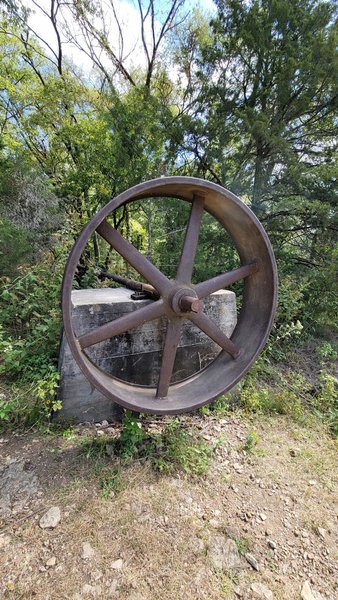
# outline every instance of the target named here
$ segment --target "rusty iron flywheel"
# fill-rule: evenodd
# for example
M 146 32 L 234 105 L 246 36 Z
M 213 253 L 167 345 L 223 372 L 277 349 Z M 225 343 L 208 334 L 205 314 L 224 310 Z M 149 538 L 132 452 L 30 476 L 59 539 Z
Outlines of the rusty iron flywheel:
M 92 218 L 83 229 L 71 252 L 65 270 L 62 289 L 62 308 L 65 333 L 72 353 L 83 373 L 91 383 L 107 397 L 128 409 L 147 413 L 172 414 L 190 411 L 210 402 L 231 389 L 245 374 L 264 347 L 271 329 L 276 307 L 277 285 L 277 272 L 273 252 L 265 230 L 251 210 L 236 196 L 221 186 L 201 179 L 188 177 L 164 177 L 139 184 L 115 197 Z M 158 292 L 159 299 L 151 302 L 141 308 L 77 337 L 73 331 L 71 294 L 74 276 L 81 256 L 90 237 L 95 231 L 101 236 Z M 178 198 L 192 204 L 180 259 L 175 280 L 170 280 L 115 229 L 108 223 L 107 218 L 114 211 L 125 204 L 147 198 Z M 136 385 L 111 377 L 92 362 L 86 354 L 86 349 L 93 345 L 126 332 L 147 322 L 163 316 L 167 316 L 167 327 L 157 388 Z M 198 242 L 203 211 L 210 213 L 229 234 L 240 258 L 240 267 L 194 285 L 191 280 Z M 187 379 L 171 384 L 171 379 L 176 352 L 179 343 L 181 326 L 184 319 L 188 319 L 221 347 L 221 351 L 212 363 Z M 243 301 L 236 327 L 230 339 L 203 311 L 203 299 L 214 292 L 227 287 L 240 280 L 244 281 Z

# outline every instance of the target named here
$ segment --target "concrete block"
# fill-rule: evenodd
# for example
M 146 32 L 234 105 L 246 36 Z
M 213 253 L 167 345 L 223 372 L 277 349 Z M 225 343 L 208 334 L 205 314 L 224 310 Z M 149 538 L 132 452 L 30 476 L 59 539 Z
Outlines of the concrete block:
M 93 346 L 86 350 L 90 358 L 102 369 L 114 377 L 136 384 L 156 387 L 161 363 L 161 355 L 166 329 L 166 317 L 146 323 L 142 326 Z M 62 402 L 62 410 L 56 414 L 56 420 L 70 420 L 74 422 L 92 422 L 119 419 L 121 415 L 121 408 L 92 387 L 82 373 L 71 353 L 64 335 L 61 343 L 59 364 L 61 377 L 59 392 L 59 397 Z M 73 321 L 75 334 L 79 336 L 127 313 L 139 309 L 151 300 L 131 300 L 131 291 L 121 288 L 105 288 L 97 290 L 88 289 L 72 291 Z M 216 357 L 220 350 L 216 344 L 187 320 L 183 322 L 180 342 L 174 367 L 172 381 L 178 381 L 187 377 L 206 366 Z M 236 298 L 233 292 L 221 290 L 205 299 L 205 312 L 230 336 L 236 324 Z

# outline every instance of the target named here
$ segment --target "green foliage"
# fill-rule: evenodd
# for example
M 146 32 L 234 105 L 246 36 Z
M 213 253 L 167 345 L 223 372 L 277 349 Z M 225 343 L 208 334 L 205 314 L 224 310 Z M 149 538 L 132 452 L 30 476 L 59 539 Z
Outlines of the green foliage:
M 245 442 L 243 446 L 243 449 L 248 452 L 252 452 L 254 448 L 258 445 L 259 441 L 259 436 L 256 431 L 251 431 L 247 436 Z
M 123 426 L 119 437 L 111 439 L 107 442 L 107 438 L 91 438 L 81 441 L 81 453 L 89 460 L 99 463 L 105 459 L 109 447 L 109 456 L 119 458 L 124 464 L 128 464 L 132 460 L 148 461 L 155 470 L 161 473 L 172 473 L 181 471 L 190 476 L 199 476 L 207 472 L 212 454 L 212 449 L 202 440 L 184 430 L 179 420 L 174 418 L 165 425 L 163 431 L 159 434 L 145 431 L 140 420 L 131 412 L 127 410 L 123 422 Z M 112 489 L 116 483 L 111 483 Z M 107 483 L 108 489 L 111 484 Z
M 327 425 L 333 436 L 338 437 L 338 379 L 332 375 L 326 372 L 321 372 L 319 376 L 319 388 L 316 394 L 315 394 L 313 403 L 315 412 Z
M 330 336 L 337 330 L 338 298 L 335 287 L 338 276 L 335 143 L 336 29 L 333 4 L 322 0 L 247 0 L 215 0 L 217 11 L 210 23 L 198 10 L 176 30 L 170 20 L 171 46 L 166 47 L 166 61 L 156 62 L 146 74 L 139 68 L 130 73 L 109 49 L 110 42 L 95 7 L 85 3 L 73 15 L 88 37 L 88 44 L 109 58 L 106 66 L 97 61 L 95 76 L 91 81 L 66 64 L 59 65 L 32 32 L 26 37 L 27 23 L 13 3 L 1 16 L 0 47 L 3 68 L 0 74 L 0 243 L 0 312 L 0 372 L 12 385 L 11 399 L 0 399 L 1 420 L 12 423 L 41 418 L 60 406 L 54 398 L 58 383 L 57 358 L 60 328 L 59 295 L 63 266 L 70 246 L 84 225 L 110 198 L 142 180 L 168 174 L 201 176 L 220 183 L 241 196 L 263 222 L 275 249 L 280 279 L 278 312 L 267 350 L 253 368 L 244 385 L 241 401 L 249 411 L 278 412 L 300 418 L 306 405 L 326 419 L 333 431 L 337 430 L 336 386 L 329 363 L 338 357 Z M 119 210 L 110 219 L 121 232 L 171 278 L 175 276 L 189 210 L 187 202 L 155 199 Z M 146 435 L 134 415 L 127 415 L 117 451 L 124 460 L 147 455 L 158 443 L 158 467 L 165 471 L 191 441 L 185 432 L 169 428 L 159 441 Z M 204 214 L 193 276 L 194 283 L 239 266 L 239 257 L 226 233 L 209 214 Z M 93 236 L 82 257 L 73 287 L 96 287 L 99 264 L 133 277 L 133 270 L 97 236 Z M 285 366 L 293 346 L 320 334 L 328 337 L 315 353 L 322 364 L 322 374 L 315 373 L 316 384 Z M 202 414 L 222 414 L 228 410 L 228 400 L 221 398 L 202 410 Z M 188 462 L 204 453 L 191 448 L 180 468 L 193 471 Z M 240 307 L 244 283 L 233 286 Z M 284 361 L 281 377 L 276 371 L 275 360 Z M 177 66 L 175 83 L 170 76 L 173 61 Z M 18 387 L 27 391 L 27 402 Z
M 240 537 L 240 538 L 235 540 L 238 551 L 241 556 L 243 556 L 249 551 L 250 547 L 249 541 L 245 538 L 244 537 Z
M 21 269 L 21 274 L 12 280 L 8 278 L 2 280 L 3 285 L 0 294 L 1 323 L 0 328 L 0 374 L 5 375 L 12 388 L 12 393 L 17 399 L 14 403 L 14 408 L 17 404 L 22 407 L 21 395 L 16 388 L 19 381 L 30 399 L 27 406 L 27 413 L 22 412 L 22 423 L 33 418 L 42 419 L 49 415 L 61 406 L 55 398 L 59 377 L 57 366 L 60 335 L 60 292 L 65 248 L 55 248 L 54 254 L 47 254 L 43 262 L 38 265 Z M 8 420 L 17 423 L 19 416 L 13 408 L 12 414 Z
M 119 454 L 122 458 L 127 460 L 137 455 L 141 446 L 145 443 L 145 435 L 142 429 L 142 425 L 136 417 L 135 414 L 130 411 L 126 411 L 123 421 L 123 426 L 119 440 Z
M 265 414 L 281 414 L 288 415 L 296 419 L 302 418 L 304 411 L 304 406 L 302 403 L 302 398 L 304 394 L 304 379 L 300 376 L 295 375 L 290 373 L 288 376 L 281 378 L 279 385 L 265 387 L 258 381 L 252 381 L 244 387 L 241 394 L 240 401 L 242 406 L 247 410 L 251 412 L 261 412 Z
M 333 437 L 338 435 L 338 381 L 334 374 L 336 351 L 334 345 L 326 340 L 319 346 L 316 340 L 312 340 L 303 349 L 305 356 L 297 366 L 297 370 L 291 366 L 297 356 L 292 345 L 284 349 L 282 357 L 278 351 L 274 358 L 271 348 L 264 352 L 245 379 L 240 398 L 240 405 L 250 412 L 260 412 L 264 414 L 280 414 L 287 415 L 296 420 L 306 422 L 307 416 L 313 413 L 325 422 Z M 313 343 L 315 345 L 319 361 L 314 361 Z M 270 354 L 270 359 L 266 357 Z
M 166 426 L 161 437 L 157 442 L 156 455 L 153 460 L 155 469 L 163 473 L 172 473 L 178 470 L 182 470 L 186 474 L 192 476 L 200 476 L 207 472 L 209 465 L 212 451 L 208 445 L 203 440 L 199 440 L 195 437 L 183 430 L 179 420 L 174 419 Z
M 174 419 L 167 424 L 160 435 L 145 433 L 140 422 L 131 413 L 127 412 L 123 424 L 123 428 L 116 447 L 118 455 L 124 459 L 137 458 L 149 460 L 157 472 L 172 473 L 180 470 L 190 476 L 203 474 L 207 471 L 211 455 L 211 450 L 203 440 L 198 440 L 192 435 L 183 430 L 181 423 L 178 419 Z
M 123 484 L 121 475 L 121 471 L 118 469 L 107 469 L 101 477 L 100 480 L 101 480 L 102 498 L 107 501 L 112 495 L 112 493 L 117 493 L 121 492 L 123 488 Z
M 336 349 L 332 343 L 333 342 L 325 341 L 317 348 L 317 353 L 320 358 L 324 361 L 328 359 L 333 361 L 337 360 L 338 356 L 338 344 L 336 344 L 337 348 L 337 351 Z
M 229 412 L 231 405 L 231 400 L 228 396 L 222 395 L 212 402 L 211 404 L 204 406 L 200 409 L 200 413 L 205 416 L 212 415 L 217 415 L 221 416 Z
M 18 266 L 31 257 L 32 249 L 31 236 L 29 232 L 21 227 L 15 226 L 5 219 L 0 218 L 0 277 L 7 276 L 12 276 L 16 271 Z

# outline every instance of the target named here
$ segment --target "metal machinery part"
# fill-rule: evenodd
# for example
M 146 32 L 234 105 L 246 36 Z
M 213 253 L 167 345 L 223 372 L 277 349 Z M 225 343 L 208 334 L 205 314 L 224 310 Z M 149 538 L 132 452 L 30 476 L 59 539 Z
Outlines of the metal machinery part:
M 273 252 L 266 233 L 258 220 L 249 208 L 233 194 L 217 184 L 196 178 L 184 177 L 165 177 L 139 184 L 114 198 L 84 227 L 69 256 L 64 275 L 62 291 L 62 307 L 65 333 L 72 353 L 87 379 L 107 397 L 126 408 L 147 413 L 172 414 L 190 411 L 210 402 L 231 389 L 245 374 L 264 347 L 271 328 L 276 306 L 277 284 L 277 272 Z M 77 265 L 88 240 L 95 231 L 107 241 L 160 295 L 159 299 L 76 338 L 72 325 L 72 305 L 71 298 L 72 284 Z M 180 260 L 175 280 L 170 280 L 108 223 L 107 218 L 112 212 L 124 204 L 147 198 L 180 198 L 192 204 Z M 167 316 L 167 328 L 157 389 L 128 383 L 112 377 L 98 368 L 86 354 L 86 348 L 163 316 Z M 241 266 L 235 269 L 194 285 L 191 281 L 203 210 L 211 214 L 229 234 L 240 258 Z M 177 347 L 179 343 L 181 326 L 184 319 L 188 319 L 220 346 L 221 350 L 215 360 L 205 368 L 186 379 L 170 385 Z M 212 293 L 241 280 L 244 280 L 243 302 L 236 326 L 230 340 L 203 311 L 203 299 Z

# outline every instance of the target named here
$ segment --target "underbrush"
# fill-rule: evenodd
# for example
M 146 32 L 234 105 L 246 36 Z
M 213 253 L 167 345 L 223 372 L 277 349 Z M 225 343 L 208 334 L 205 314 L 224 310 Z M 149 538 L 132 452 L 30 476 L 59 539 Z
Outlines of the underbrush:
M 0 376 L 3 380 L 0 384 L 0 422 L 15 426 L 27 426 L 44 420 L 50 416 L 51 412 L 59 407 L 56 397 L 56 391 L 59 383 L 58 364 L 58 355 L 61 326 L 60 293 L 65 254 L 63 248 L 57 248 L 51 253 L 47 253 L 39 265 L 20 267 L 21 273 L 13 279 L 5 278 L 1 279 L 0 306 L 1 317 L 0 328 Z
M 320 343 L 313 339 L 307 341 L 296 349 L 291 347 L 278 355 L 278 360 L 272 358 L 269 350 L 261 356 L 249 374 L 245 379 L 240 396 L 240 406 L 249 412 L 269 414 L 282 414 L 305 424 L 311 414 L 319 418 L 327 425 L 330 432 L 334 437 L 338 436 L 338 380 L 335 374 L 335 363 L 338 355 L 336 343 L 324 340 Z
M 119 437 L 115 438 L 92 437 L 82 440 L 79 452 L 99 470 L 102 492 L 103 496 L 108 494 L 109 490 L 118 491 L 121 486 L 121 469 L 136 460 L 148 464 L 157 472 L 163 474 L 172 474 L 179 471 L 190 477 L 200 476 L 206 473 L 209 467 L 213 452 L 212 448 L 203 440 L 185 430 L 179 419 L 174 419 L 165 424 L 161 432 L 150 432 L 145 430 L 142 425 L 142 421 L 133 414 L 127 411 Z M 107 456 L 118 464 L 112 468 L 111 464 L 106 465 Z
M 336 376 L 336 363 L 338 355 L 338 342 L 308 338 L 301 343 L 275 346 L 269 345 L 259 358 L 246 376 L 237 387 L 228 394 L 220 397 L 209 405 L 202 407 L 199 412 L 203 416 L 221 417 L 235 409 L 240 408 L 247 412 L 269 415 L 279 414 L 285 415 L 298 422 L 310 427 L 312 418 L 318 418 L 325 423 L 329 431 L 334 437 L 338 437 L 338 380 Z

